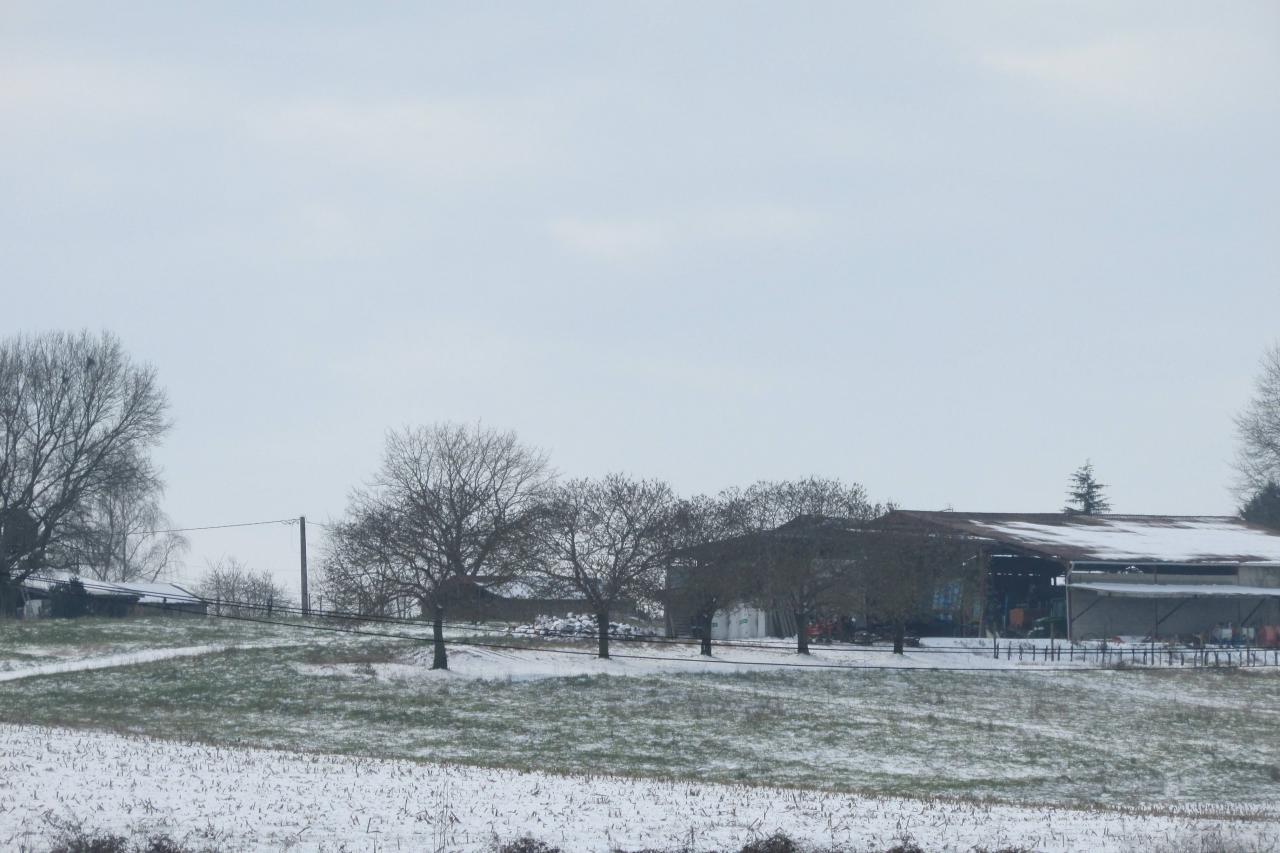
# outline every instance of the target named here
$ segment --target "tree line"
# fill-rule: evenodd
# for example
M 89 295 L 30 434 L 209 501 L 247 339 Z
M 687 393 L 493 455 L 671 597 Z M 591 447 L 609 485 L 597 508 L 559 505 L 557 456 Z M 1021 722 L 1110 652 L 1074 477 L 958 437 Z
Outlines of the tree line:
M 625 598 L 662 604 L 665 571 L 701 545 L 752 536 L 764 544 L 755 558 L 741 560 L 732 589 L 718 572 L 703 572 L 686 586 L 699 601 L 698 620 L 733 600 L 766 601 L 793 616 L 802 652 L 807 622 L 834 605 L 855 567 L 892 566 L 859 582 L 862 607 L 899 627 L 938 579 L 923 568 L 953 543 L 903 539 L 902 534 L 881 529 L 856 559 L 832 560 L 778 536 L 758 538 L 798 518 L 832 518 L 867 527 L 886 507 L 871 501 L 862 486 L 819 477 L 783 482 L 765 481 L 712 494 L 681 498 L 664 482 L 615 472 L 598 478 L 561 479 L 543 452 L 520 443 L 514 433 L 473 425 L 443 423 L 390 432 L 379 471 L 352 494 L 345 514 L 336 524 L 323 562 L 325 594 L 339 609 L 376 614 L 406 599 L 434 622 L 437 665 L 448 665 L 441 634 L 451 587 L 502 589 L 517 585 L 536 594 L 569 594 L 582 598 L 599 620 L 600 653 L 608 655 L 608 618 Z M 168 399 L 153 367 L 133 361 L 113 334 L 82 331 L 22 335 L 0 340 L 0 611 L 11 613 L 19 585 L 38 570 L 66 568 L 101 581 L 151 580 L 168 571 L 187 546 L 160 509 L 164 486 L 150 453 L 171 428 Z M 1279 344 L 1266 353 L 1253 398 L 1237 417 L 1236 488 L 1246 520 L 1280 527 L 1280 350 Z M 1073 475 L 1070 510 L 1092 514 L 1110 507 L 1089 463 Z M 224 565 L 213 586 L 259 590 L 267 579 L 238 565 Z M 279 587 L 264 592 L 274 602 Z
M 545 453 L 521 443 L 515 434 L 475 424 L 441 423 L 389 432 L 380 468 L 367 485 L 353 491 L 344 517 L 332 525 L 323 564 L 323 593 L 336 609 L 367 615 L 387 615 L 408 599 L 433 625 L 433 668 L 449 665 L 444 633 L 450 600 L 461 590 L 518 588 L 541 595 L 577 597 L 596 618 L 599 657 L 609 657 L 609 622 L 623 600 L 672 606 L 669 570 L 681 565 L 680 601 L 692 607 L 708 654 L 712 613 L 745 600 L 787 612 L 795 621 L 798 652 L 808 653 L 808 624 L 821 613 L 848 612 L 853 589 L 863 597 L 858 604 L 894 625 L 899 652 L 907 621 L 927 607 L 942 571 L 962 561 L 962 543 L 884 530 L 836 558 L 823 558 L 820 533 L 778 530 L 798 518 L 864 528 L 884 514 L 886 506 L 870 501 L 864 486 L 821 477 L 763 482 L 683 499 L 665 482 L 616 472 L 597 478 L 558 479 Z M 751 541 L 727 570 L 690 566 L 698 549 L 739 538 Z

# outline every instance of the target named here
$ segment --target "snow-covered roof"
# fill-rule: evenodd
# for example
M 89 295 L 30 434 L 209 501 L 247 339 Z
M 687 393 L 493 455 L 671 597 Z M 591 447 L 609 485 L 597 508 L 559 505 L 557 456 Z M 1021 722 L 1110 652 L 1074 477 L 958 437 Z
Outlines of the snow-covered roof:
M 1188 598 L 1242 596 L 1247 597 L 1273 597 L 1280 598 L 1280 588 L 1270 587 L 1244 586 L 1233 584 L 1167 584 L 1082 582 L 1070 584 L 1072 589 L 1092 591 L 1107 596 L 1143 598 Z
M 1249 524 L 1235 517 L 1215 516 L 1091 515 L 1074 514 L 1013 514 L 899 511 L 889 514 L 899 516 L 904 522 L 925 521 L 1063 560 L 1110 562 L 1119 561 L 1206 564 L 1245 563 L 1280 563 L 1280 533 Z
M 130 581 L 130 582 L 111 585 L 120 589 L 123 594 L 138 594 L 140 603 L 148 604 L 153 603 L 176 603 L 193 602 L 198 600 L 198 596 L 178 585 L 172 583 L 158 582 L 147 583 Z
M 200 599 L 192 592 L 176 584 L 164 582 L 136 582 L 118 583 L 101 581 L 64 571 L 49 571 L 27 579 L 24 583 L 28 588 L 47 591 L 54 585 L 76 579 L 81 581 L 88 596 L 119 597 L 137 596 L 140 603 L 148 604 L 161 603 L 179 603 L 196 602 Z

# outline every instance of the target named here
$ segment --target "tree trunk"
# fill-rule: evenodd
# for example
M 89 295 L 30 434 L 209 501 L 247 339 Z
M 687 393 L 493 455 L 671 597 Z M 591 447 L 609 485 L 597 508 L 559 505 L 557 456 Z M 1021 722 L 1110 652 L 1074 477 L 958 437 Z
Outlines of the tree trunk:
M 597 612 L 598 646 L 598 657 L 604 659 L 609 659 L 609 611 L 607 609 Z
M 809 648 L 808 625 L 808 614 L 804 612 L 797 612 L 795 615 L 796 619 L 797 633 L 797 654 L 806 655 L 810 654 Z
M 0 573 L 0 618 L 11 618 L 16 615 L 20 599 L 17 585 L 11 583 L 9 575 L 5 573 Z
M 897 655 L 904 655 L 905 627 L 905 621 L 901 619 L 895 619 L 893 631 L 893 653 Z
M 706 656 L 712 656 L 712 624 L 715 611 L 711 608 L 707 608 L 700 616 L 700 654 Z
M 433 633 L 433 643 L 434 649 L 432 669 L 448 669 L 446 649 L 443 634 L 443 627 L 444 609 L 442 605 L 436 604 L 434 610 Z

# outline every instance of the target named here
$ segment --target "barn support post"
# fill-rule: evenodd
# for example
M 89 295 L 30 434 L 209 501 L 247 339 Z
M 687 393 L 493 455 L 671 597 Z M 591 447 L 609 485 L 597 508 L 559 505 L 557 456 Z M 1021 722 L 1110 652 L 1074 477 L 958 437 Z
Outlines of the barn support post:
M 1066 602 L 1067 640 L 1069 644 L 1074 644 L 1073 618 L 1071 588 L 1071 573 L 1073 564 L 1068 563 L 1066 570 L 1066 594 L 1065 592 Z
M 979 544 L 975 561 L 978 575 L 979 618 L 978 623 L 978 637 L 984 636 L 986 632 L 988 585 L 990 566 L 989 556 L 983 546 Z

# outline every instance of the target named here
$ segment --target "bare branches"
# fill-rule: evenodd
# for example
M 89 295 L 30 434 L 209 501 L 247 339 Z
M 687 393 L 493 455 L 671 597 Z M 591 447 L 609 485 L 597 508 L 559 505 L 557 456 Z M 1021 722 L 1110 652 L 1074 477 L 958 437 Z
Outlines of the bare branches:
M 608 657 L 608 615 L 623 597 L 656 597 L 671 552 L 675 498 L 668 484 L 655 480 L 636 480 L 614 473 L 597 480 L 576 479 L 555 490 L 544 511 L 541 528 L 544 560 L 540 569 L 547 577 L 580 593 L 593 608 L 597 616 L 601 657 Z
M 1235 418 L 1238 444 L 1235 466 L 1237 476 L 1235 488 L 1238 497 L 1243 501 L 1260 492 L 1271 483 L 1280 484 L 1280 343 L 1276 343 L 1264 356 L 1261 363 L 1261 371 L 1256 381 L 1254 396 L 1245 408 Z
M 543 453 L 520 444 L 514 434 L 471 425 L 445 423 L 396 431 L 388 434 L 382 466 L 370 486 L 352 494 L 346 520 L 334 529 L 324 571 L 332 594 L 338 594 L 335 584 L 362 606 L 384 607 L 409 596 L 425 611 L 432 607 L 435 619 L 435 668 L 447 667 L 441 630 L 446 594 L 451 585 L 497 586 L 516 578 L 526 569 L 534 547 L 534 528 L 541 504 L 554 476 Z
M 866 613 L 892 627 L 895 653 L 902 654 L 906 623 L 930 615 L 936 592 L 946 583 L 965 584 L 976 573 L 975 546 L 963 536 L 868 527 L 859 538 L 860 552 L 846 581 L 849 589 L 863 595 Z
M 84 501 L 66 520 L 64 533 L 49 549 L 46 562 L 102 581 L 125 582 L 133 580 L 152 581 L 177 569 L 190 543 L 180 532 L 153 532 L 172 527 L 173 523 L 160 507 L 159 498 L 163 492 L 163 485 L 146 462 L 139 464 L 135 481 L 116 484 Z
M 255 572 L 234 557 L 225 557 L 208 567 L 199 585 L 200 596 L 208 600 L 210 611 L 216 615 L 260 615 L 264 611 L 269 615 L 274 607 L 286 607 L 289 603 L 286 592 L 267 571 Z
M 835 519 L 854 525 L 880 515 L 881 507 L 868 502 L 865 489 L 859 484 L 847 485 L 836 479 L 812 477 L 798 481 L 759 481 L 740 494 L 727 494 L 724 499 L 730 516 L 744 533 L 757 535 L 761 544 L 755 560 L 747 569 L 757 600 L 791 614 L 796 624 L 798 653 L 808 654 L 807 625 L 821 611 L 839 608 L 848 592 L 847 561 L 824 553 L 820 538 L 804 528 L 813 524 L 824 525 Z M 787 526 L 797 527 L 793 536 L 788 532 Z
M 99 497 L 118 490 L 132 488 L 153 475 L 146 463 L 147 453 L 168 429 L 166 398 L 151 367 L 132 363 L 113 334 L 55 333 L 0 341 L 0 519 L 28 519 L 35 527 L 20 547 L 6 548 L 0 573 L 18 581 L 40 566 L 47 552 L 66 535 L 69 520 Z

